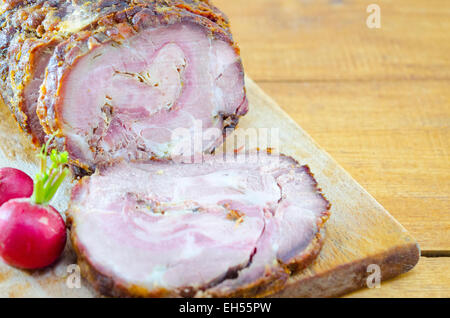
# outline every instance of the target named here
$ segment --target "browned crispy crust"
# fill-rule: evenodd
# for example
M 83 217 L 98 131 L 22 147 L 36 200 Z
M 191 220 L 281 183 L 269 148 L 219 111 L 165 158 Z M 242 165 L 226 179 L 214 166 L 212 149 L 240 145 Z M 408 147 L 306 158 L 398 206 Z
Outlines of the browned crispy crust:
M 45 134 L 41 131 L 33 131 L 30 126 L 30 115 L 24 108 L 24 92 L 35 70 L 34 61 L 40 58 L 38 48 L 54 50 L 55 43 L 60 43 L 61 47 L 57 49 L 57 56 L 49 67 L 56 69 L 62 74 L 75 63 L 77 59 L 90 51 L 94 47 L 108 41 L 118 41 L 148 27 L 173 24 L 179 22 L 192 22 L 205 28 L 211 35 L 222 39 L 230 43 L 239 54 L 239 50 L 233 41 L 229 26 L 228 18 L 208 0 L 102 0 L 98 1 L 82 0 L 36 0 L 32 1 L 8 0 L 0 8 L 0 85 L 3 99 L 15 117 L 21 129 L 29 134 L 36 145 L 42 144 Z M 42 89 L 48 93 L 38 112 L 46 134 L 58 134 L 56 99 L 58 95 L 58 78 L 47 82 L 47 86 Z M 81 9 L 90 18 L 75 30 L 66 27 Z M 74 162 L 84 168 L 82 164 Z
M 206 288 L 203 290 L 194 290 L 187 288 L 183 288 L 175 290 L 160 289 L 151 291 L 139 286 L 127 286 L 118 281 L 114 278 L 103 273 L 90 262 L 82 247 L 79 243 L 74 229 L 76 226 L 70 214 L 75 213 L 69 205 L 68 223 L 71 230 L 71 236 L 72 244 L 78 257 L 78 264 L 80 267 L 82 275 L 91 283 L 93 287 L 103 295 L 113 297 L 171 298 L 188 297 L 241 298 L 266 297 L 282 291 L 286 286 L 291 278 L 311 264 L 319 254 L 325 241 L 325 224 L 329 217 L 331 205 L 322 192 L 308 166 L 302 166 L 315 182 L 315 186 L 317 191 L 328 204 L 325 211 L 322 211 L 321 215 L 317 222 L 317 233 L 305 250 L 304 250 L 287 264 L 283 264 L 280 260 L 278 266 L 270 268 L 264 277 L 252 283 L 225 293 L 218 291 L 213 291 Z M 85 177 L 79 181 L 72 193 L 72 197 L 83 187 L 84 183 L 89 182 L 89 177 Z M 282 155 L 283 157 L 288 158 L 294 163 L 299 164 L 295 159 Z

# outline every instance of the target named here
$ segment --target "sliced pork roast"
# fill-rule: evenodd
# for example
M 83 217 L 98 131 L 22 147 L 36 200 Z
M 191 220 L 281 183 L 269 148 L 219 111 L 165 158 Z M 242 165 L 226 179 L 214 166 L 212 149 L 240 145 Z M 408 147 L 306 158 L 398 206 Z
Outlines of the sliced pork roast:
M 195 129 L 214 129 L 214 133 L 203 140 L 202 151 L 212 151 L 222 140 L 224 130 L 237 126 L 239 117 L 246 114 L 248 105 L 244 85 L 244 73 L 237 46 L 233 42 L 227 18 L 207 0 L 165 0 L 39 1 L 4 1 L 0 39 L 1 48 L 3 97 L 23 129 L 32 134 L 35 143 L 42 143 L 47 135 L 57 135 L 57 146 L 69 152 L 72 163 L 91 171 L 98 165 L 120 159 L 130 160 L 171 157 L 180 140 L 172 137 L 177 129 L 185 129 L 189 135 Z
M 83 274 L 101 293 L 112 296 L 167 297 L 229 297 L 264 296 L 281 289 L 290 275 L 309 264 L 317 255 L 321 247 L 324 224 L 329 216 L 329 203 L 322 195 L 308 167 L 300 165 L 291 157 L 260 154 L 239 155 L 234 159 L 208 156 L 203 163 L 185 164 L 165 161 L 146 163 L 122 163 L 102 169 L 92 176 L 83 178 L 74 189 L 68 214 L 71 225 L 71 235 Z

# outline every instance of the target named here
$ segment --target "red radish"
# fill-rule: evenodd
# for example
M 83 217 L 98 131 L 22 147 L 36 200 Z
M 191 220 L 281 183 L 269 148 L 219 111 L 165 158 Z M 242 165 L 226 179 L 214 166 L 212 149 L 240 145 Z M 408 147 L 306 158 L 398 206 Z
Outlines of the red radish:
M 66 229 L 65 224 L 59 213 L 52 206 L 37 205 L 25 199 L 15 199 L 7 202 L 0 209 L 0 252 L 5 262 L 12 266 L 27 269 L 37 269 L 51 265 L 61 254 L 65 246 L 66 240 Z
M 33 179 L 25 173 L 17 169 L 11 168 L 2 168 L 0 171 L 0 206 L 6 202 L 12 199 L 21 198 L 29 198 L 33 193 Z
M 7 264 L 24 269 L 37 269 L 51 265 L 59 258 L 65 246 L 66 238 L 66 229 L 64 221 L 59 213 L 48 204 L 69 172 L 65 165 L 69 161 L 67 152 L 59 153 L 55 149 L 50 153 L 51 165 L 47 168 L 47 150 L 49 142 L 43 146 L 39 156 L 41 160 L 41 170 L 35 179 L 33 196 L 29 199 L 11 199 L 0 207 L 0 255 Z

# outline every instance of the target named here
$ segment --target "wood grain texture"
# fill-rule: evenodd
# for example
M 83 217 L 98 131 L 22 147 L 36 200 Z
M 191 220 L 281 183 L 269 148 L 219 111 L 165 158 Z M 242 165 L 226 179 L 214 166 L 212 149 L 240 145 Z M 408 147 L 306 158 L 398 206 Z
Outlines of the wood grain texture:
M 233 0 L 216 0 L 215 3 L 231 18 L 233 34 L 240 45 L 247 73 L 256 81 L 301 81 L 423 79 L 450 79 L 450 18 L 450 1 L 434 0 L 376 0 L 254 0 L 245 2 Z M 365 23 L 369 15 L 366 11 L 368 4 L 377 3 L 381 9 L 381 29 L 369 29 Z
M 408 297 L 413 298 L 420 296 L 450 298 L 450 277 L 449 273 L 450 263 L 450 258 L 430 258 L 422 257 L 415 270 L 381 284 L 380 288 L 368 289 L 367 288 L 350 294 L 346 297 L 356 297 L 373 298 L 377 297 L 392 298 Z
M 450 89 L 437 81 L 417 81 L 418 88 L 412 93 L 411 86 L 407 81 L 402 82 L 286 83 L 264 83 L 260 86 L 271 96 L 322 146 L 370 193 L 398 220 L 417 238 L 422 250 L 444 250 L 450 248 L 450 199 L 448 195 L 450 191 L 450 141 L 449 110 L 441 106 L 450 104 Z

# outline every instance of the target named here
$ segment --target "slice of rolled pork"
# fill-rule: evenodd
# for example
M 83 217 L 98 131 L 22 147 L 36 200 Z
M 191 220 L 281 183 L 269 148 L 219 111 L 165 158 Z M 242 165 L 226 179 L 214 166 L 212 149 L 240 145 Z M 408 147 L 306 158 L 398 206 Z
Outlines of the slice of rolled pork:
M 222 141 L 224 129 L 236 126 L 238 118 L 247 113 L 247 103 L 244 86 L 244 75 L 240 58 L 232 41 L 225 32 L 214 33 L 210 27 L 203 24 L 210 20 L 186 13 L 188 18 L 172 15 L 155 16 L 145 11 L 138 17 L 134 16 L 135 25 L 131 26 L 127 23 L 113 24 L 105 36 L 88 32 L 59 45 L 49 63 L 46 76 L 41 91 L 37 112 L 45 131 L 49 134 L 56 133 L 64 138 L 63 143 L 72 160 L 79 163 L 85 169 L 124 158 L 128 160 L 158 158 L 169 158 L 175 155 L 188 155 L 180 151 L 184 133 L 191 135 L 193 140 L 199 132 L 202 139 L 201 147 L 194 152 L 211 152 Z M 213 138 L 203 138 L 202 133 L 207 130 L 212 132 Z M 163 18 L 169 18 L 169 23 Z
M 307 266 L 319 254 L 323 239 L 323 226 L 328 218 L 330 205 L 321 193 L 313 176 L 307 166 L 300 166 L 293 158 L 259 153 L 227 160 L 217 157 L 206 157 L 203 163 L 187 164 L 166 161 L 147 163 L 121 163 L 101 169 L 94 176 L 83 178 L 74 189 L 68 214 L 71 226 L 71 236 L 83 274 L 101 293 L 112 296 L 165 297 L 241 297 L 264 296 L 282 289 L 291 274 Z

